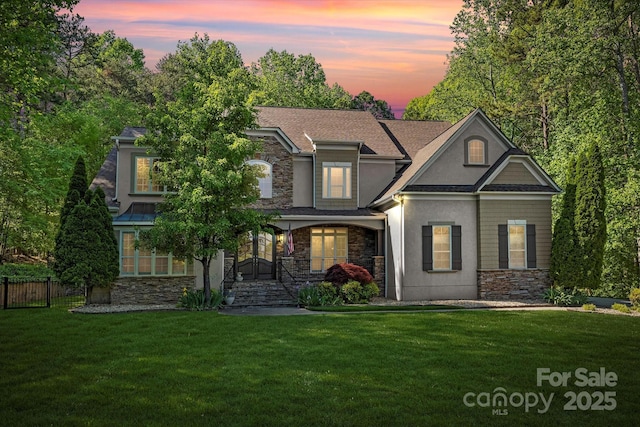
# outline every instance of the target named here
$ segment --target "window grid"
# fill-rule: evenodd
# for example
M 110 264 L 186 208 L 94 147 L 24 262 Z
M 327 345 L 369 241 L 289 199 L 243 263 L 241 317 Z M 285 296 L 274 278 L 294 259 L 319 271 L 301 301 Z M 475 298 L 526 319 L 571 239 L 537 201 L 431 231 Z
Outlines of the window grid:
M 509 268 L 522 269 L 526 268 L 526 221 L 514 220 L 508 223 L 509 258 Z
M 174 257 L 169 253 L 165 253 L 158 251 L 139 248 L 135 249 L 135 243 L 137 232 L 131 231 L 126 231 L 121 233 L 120 266 L 121 275 L 186 275 L 186 264 L 185 260 Z
M 157 163 L 159 159 L 151 157 L 136 157 L 135 164 L 136 162 L 135 175 L 135 189 L 136 193 L 159 193 L 164 191 L 164 187 L 154 181 L 154 176 L 157 176 Z
M 433 270 L 451 270 L 451 226 L 433 226 Z
M 323 163 L 323 198 L 339 198 L 346 199 L 351 198 L 351 164 L 349 163 L 342 164 L 338 163 Z
M 335 264 L 346 262 L 348 249 L 347 228 L 312 228 L 311 233 L 311 271 L 316 272 L 321 272 Z
M 480 140 L 472 140 L 468 142 L 468 164 L 485 164 L 485 143 Z

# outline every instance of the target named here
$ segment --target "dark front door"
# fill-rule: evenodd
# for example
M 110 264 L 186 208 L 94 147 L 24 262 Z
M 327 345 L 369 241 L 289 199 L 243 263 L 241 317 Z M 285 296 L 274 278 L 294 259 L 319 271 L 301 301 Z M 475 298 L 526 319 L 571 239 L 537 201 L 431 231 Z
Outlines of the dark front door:
M 261 232 L 256 234 L 250 233 L 241 243 L 238 253 L 238 271 L 242 273 L 244 279 L 250 280 L 263 279 L 271 279 L 275 278 L 274 260 L 275 248 L 275 236 L 269 233 Z

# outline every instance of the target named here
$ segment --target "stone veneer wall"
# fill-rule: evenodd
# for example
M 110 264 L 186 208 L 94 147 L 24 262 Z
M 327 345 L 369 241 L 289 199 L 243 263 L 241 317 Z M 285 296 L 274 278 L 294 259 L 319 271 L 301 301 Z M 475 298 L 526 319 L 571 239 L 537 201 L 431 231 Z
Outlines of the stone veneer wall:
M 166 277 L 148 276 L 146 277 L 119 277 L 111 289 L 111 304 L 177 304 L 184 288 L 193 289 L 195 285 L 195 276 L 176 276 Z
M 260 199 L 252 205 L 257 208 L 270 209 L 286 209 L 292 207 L 293 203 L 293 156 L 273 137 L 261 137 L 263 144 L 262 152 L 256 154 L 255 159 L 267 162 L 272 165 L 272 198 L 268 199 Z
M 542 299 L 543 293 L 550 287 L 551 283 L 548 269 L 528 269 L 526 270 L 484 270 L 478 271 L 478 295 L 479 299 L 495 300 L 537 300 Z

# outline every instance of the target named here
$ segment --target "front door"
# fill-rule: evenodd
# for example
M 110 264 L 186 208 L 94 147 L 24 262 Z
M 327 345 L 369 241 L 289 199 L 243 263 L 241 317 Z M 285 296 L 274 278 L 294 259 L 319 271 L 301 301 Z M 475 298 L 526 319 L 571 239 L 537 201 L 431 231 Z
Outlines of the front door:
M 258 233 L 250 233 L 244 238 L 239 247 L 238 254 L 238 271 L 242 273 L 244 279 L 250 280 L 263 279 L 271 279 L 275 278 L 274 260 L 275 250 L 275 236 L 269 233 L 263 232 Z

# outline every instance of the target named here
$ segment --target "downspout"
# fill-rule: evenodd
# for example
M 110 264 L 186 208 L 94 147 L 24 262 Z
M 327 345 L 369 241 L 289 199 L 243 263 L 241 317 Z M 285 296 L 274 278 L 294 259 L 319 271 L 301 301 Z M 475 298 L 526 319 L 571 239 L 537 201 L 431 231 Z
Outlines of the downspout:
M 403 196 L 399 196 L 400 206 L 400 211 L 401 221 L 400 228 L 401 226 L 400 240 L 401 238 L 400 245 L 401 270 L 400 275 L 400 283 L 398 289 L 398 300 L 403 301 L 403 295 L 405 272 L 405 253 L 404 249 L 405 243 L 404 244 L 405 230 L 404 200 Z

